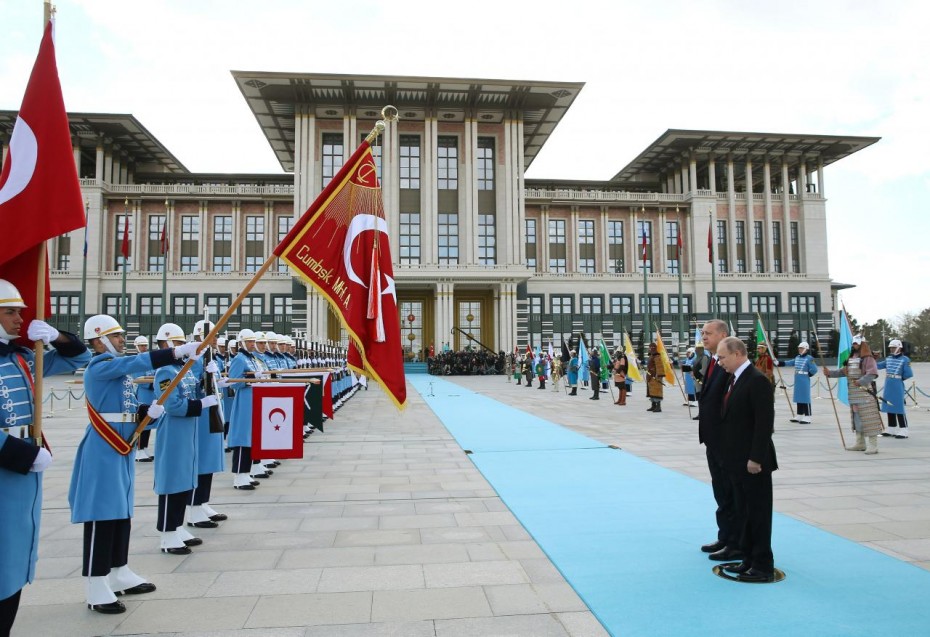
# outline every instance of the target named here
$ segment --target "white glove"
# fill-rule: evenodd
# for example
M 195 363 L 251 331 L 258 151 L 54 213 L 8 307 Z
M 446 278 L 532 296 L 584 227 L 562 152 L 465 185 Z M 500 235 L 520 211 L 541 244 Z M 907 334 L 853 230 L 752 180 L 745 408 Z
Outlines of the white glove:
M 39 448 L 38 454 L 29 470 L 31 472 L 42 472 L 51 464 L 53 459 L 52 456 L 46 448 Z
M 254 372 L 254 378 L 257 379 L 266 379 L 270 377 L 269 373 L 263 372 Z
M 153 420 L 157 419 L 163 415 L 165 411 L 165 409 L 162 404 L 154 403 L 149 406 L 147 412 L 148 417 Z
M 196 360 L 203 356 L 203 354 L 206 350 L 205 346 L 198 356 L 197 349 L 201 344 L 200 342 L 189 342 L 174 348 L 174 357 L 179 360 L 188 357 L 192 357 Z
M 206 410 L 211 407 L 218 405 L 218 400 L 215 395 L 211 395 L 205 397 L 200 400 L 202 406 L 202 410 Z
M 210 363 L 206 365 L 205 370 L 208 373 L 215 374 L 219 373 L 219 367 L 215 361 L 211 361 Z
M 58 338 L 60 334 L 58 330 L 47 323 L 37 319 L 35 319 L 30 322 L 27 332 L 28 340 L 37 341 L 41 340 L 47 345 Z
M 225 388 L 229 387 L 235 383 L 230 382 L 227 378 L 220 378 L 217 382 L 217 387 L 223 389 L 221 388 Z

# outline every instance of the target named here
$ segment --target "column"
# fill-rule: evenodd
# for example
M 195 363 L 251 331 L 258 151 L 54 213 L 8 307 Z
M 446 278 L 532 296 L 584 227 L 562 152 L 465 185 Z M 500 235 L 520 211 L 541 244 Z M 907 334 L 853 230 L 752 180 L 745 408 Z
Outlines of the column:
M 264 237 L 264 254 L 271 254 L 277 242 L 272 239 L 276 236 L 276 227 L 274 223 L 274 218 L 272 213 L 273 207 L 273 202 L 269 201 L 264 201 L 264 215 L 263 213 L 265 230 Z
M 208 244 L 210 243 L 207 238 L 211 233 L 208 228 L 208 203 L 205 199 L 199 202 L 199 234 L 198 259 L 199 267 L 202 272 L 208 270 Z
M 735 197 L 734 159 L 732 153 L 729 153 L 727 157 L 728 199 L 727 226 L 727 251 L 728 271 L 732 271 L 735 262 L 734 258 L 735 256 L 733 236 L 735 211 L 736 206 Z M 719 243 L 719 238 L 716 226 L 712 230 L 716 242 Z M 714 245 L 714 254 L 718 255 L 718 248 Z M 716 211 L 712 222 L 716 223 Z M 717 262 L 711 265 L 717 269 Z
M 764 216 L 763 229 L 761 238 L 764 252 L 763 261 L 763 272 L 773 272 L 773 266 L 772 255 L 773 249 L 771 238 L 772 211 L 771 172 L 771 161 L 768 155 L 764 158 L 763 173 L 764 188 L 763 192 L 764 202 Z
M 438 187 L 436 166 L 438 159 L 438 142 L 437 138 L 438 124 L 431 108 L 424 120 L 420 183 L 421 187 L 421 264 L 437 264 L 438 228 Z
M 783 191 L 782 195 L 783 211 L 781 227 L 781 241 L 779 254 L 773 255 L 781 261 L 782 267 L 782 272 L 786 271 L 789 264 L 786 258 L 786 253 L 785 248 L 787 244 L 786 236 L 789 232 L 790 226 L 790 179 L 788 163 L 788 156 L 782 158 L 782 177 Z
M 601 272 L 612 272 L 609 262 L 609 248 L 608 225 L 608 219 L 609 207 L 606 205 L 600 207 L 599 222 L 599 228 L 597 233 L 598 245 L 599 247 L 597 260 L 601 266 L 595 269 Z
M 539 226 L 537 229 L 538 253 L 539 253 L 537 271 L 543 273 L 549 271 L 549 237 L 548 233 L 549 211 L 549 205 L 543 204 L 540 209 L 540 217 Z
M 798 172 L 798 188 L 799 200 L 803 200 L 807 193 L 808 178 L 807 171 L 806 159 L 802 156 L 800 160 Z
M 680 168 L 679 172 L 680 176 L 681 188 L 679 192 L 683 194 L 691 191 L 688 176 L 688 164 L 683 157 L 680 162 Z
M 72 146 L 75 165 L 78 177 L 79 179 L 81 176 L 81 152 L 80 141 L 77 136 L 72 136 Z
M 634 274 L 638 271 L 638 265 L 641 260 L 641 237 L 637 237 L 637 208 L 631 205 L 628 216 L 626 221 L 627 227 L 624 238 L 624 253 L 625 271 Z
M 119 174 L 119 183 L 124 184 L 129 183 L 128 179 L 129 169 L 128 160 L 128 156 L 122 154 L 121 158 Z
M 233 239 L 231 249 L 231 272 L 242 272 L 244 268 L 241 262 L 241 251 L 240 247 L 244 233 L 245 226 L 241 217 L 241 201 L 235 200 L 231 202 L 232 234 Z M 169 223 L 169 228 L 173 227 L 173 224 Z M 295 200 L 298 199 L 295 192 Z
M 145 269 L 142 263 L 143 249 L 142 251 L 143 243 L 147 244 L 147 228 L 144 227 L 141 210 L 141 200 L 130 201 L 130 213 L 132 216 L 132 222 L 133 233 L 130 254 L 131 259 L 129 272 L 137 272 Z M 129 313 L 132 313 L 131 306 Z M 129 289 L 126 294 L 130 294 Z
M 570 210 L 570 214 L 566 236 L 567 248 L 566 271 L 570 273 L 578 271 L 579 263 L 579 235 L 578 231 L 579 211 L 577 206 L 572 206 Z
M 99 185 L 103 181 L 105 158 L 105 150 L 103 137 L 99 136 L 97 141 L 96 150 L 95 178 Z
M 709 155 L 708 171 L 709 177 L 709 188 L 712 193 L 716 193 L 716 155 L 712 151 Z
M 111 184 L 119 184 L 120 182 L 121 159 L 122 153 L 118 145 L 114 145 L 112 153 L 111 174 L 107 176 Z
M 665 273 L 667 270 L 667 252 L 665 240 L 665 226 L 666 214 L 664 209 L 659 209 L 658 214 L 657 221 L 654 225 L 653 237 L 654 257 L 653 272 L 658 273 Z
M 691 188 L 692 192 L 698 190 L 697 173 L 697 160 L 696 156 L 692 150 L 689 154 L 689 181 Z
M 104 163 L 102 176 L 102 180 L 107 183 L 112 183 L 111 179 L 113 163 L 113 157 L 111 148 L 109 146 L 105 148 L 104 155 Z
M 746 262 L 746 271 L 751 273 L 754 269 L 755 257 L 755 247 L 752 238 L 752 228 L 754 217 L 753 181 L 752 158 L 748 154 L 745 166 L 746 173 L 745 177 L 747 206 L 746 209 L 746 220 L 744 226 L 744 235 Z
M 825 198 L 826 194 L 825 193 L 823 172 L 824 166 L 823 159 L 822 155 L 818 156 L 817 165 L 817 175 L 818 191 L 821 198 Z

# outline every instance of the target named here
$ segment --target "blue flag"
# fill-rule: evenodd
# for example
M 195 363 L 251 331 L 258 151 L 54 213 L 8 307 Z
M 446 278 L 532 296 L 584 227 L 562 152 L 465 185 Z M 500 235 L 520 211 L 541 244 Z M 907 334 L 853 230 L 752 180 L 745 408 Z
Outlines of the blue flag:
M 580 336 L 578 347 L 579 369 L 579 377 L 582 382 L 590 382 L 590 371 L 588 365 L 589 357 L 586 345 L 585 344 L 583 336 Z
M 847 315 L 846 316 L 845 309 L 841 309 L 840 318 L 838 355 L 837 362 L 837 369 L 842 369 L 846 364 L 851 354 L 852 336 Z M 838 378 L 837 393 L 837 397 L 844 404 L 849 405 L 848 392 L 848 383 L 845 377 Z

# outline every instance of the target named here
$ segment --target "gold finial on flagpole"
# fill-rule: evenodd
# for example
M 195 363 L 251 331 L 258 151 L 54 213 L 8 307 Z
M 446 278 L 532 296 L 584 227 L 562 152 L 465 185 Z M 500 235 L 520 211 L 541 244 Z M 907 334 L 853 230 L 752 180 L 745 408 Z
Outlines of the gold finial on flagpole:
M 374 143 L 378 136 L 382 134 L 386 127 L 386 122 L 396 121 L 399 117 L 397 108 L 391 105 L 387 105 L 382 109 L 381 114 L 384 119 L 377 121 L 370 133 L 366 137 L 366 141 L 370 144 Z

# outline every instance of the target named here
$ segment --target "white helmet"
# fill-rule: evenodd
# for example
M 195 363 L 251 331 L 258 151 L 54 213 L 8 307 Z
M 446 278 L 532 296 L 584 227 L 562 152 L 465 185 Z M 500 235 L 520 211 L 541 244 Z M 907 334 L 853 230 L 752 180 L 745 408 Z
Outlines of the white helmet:
M 0 279 L 0 307 L 4 307 L 23 308 L 27 307 L 20 293 L 14 285 L 8 281 Z
M 193 329 L 193 337 L 204 337 L 204 321 L 201 319 L 196 322 Z
M 281 336 L 272 331 L 269 331 L 264 334 L 269 342 L 278 342 L 281 340 Z
M 234 348 L 238 349 L 238 343 L 236 339 L 229 339 L 227 343 L 228 348 Z
M 864 341 L 864 337 L 860 334 L 856 334 L 858 335 L 853 336 L 852 341 L 853 344 L 860 344 Z
M 256 342 L 268 342 L 268 339 L 266 333 L 262 331 L 257 331 L 259 332 L 255 332 L 255 338 Z
M 125 331 L 113 317 L 106 315 L 95 315 L 86 320 L 84 327 L 84 339 L 89 340 L 116 333 L 124 333 Z
M 256 340 L 256 334 L 250 329 L 246 328 L 239 331 L 238 340 L 239 342 L 252 341 Z
M 808 350 L 810 349 L 809 344 L 805 341 L 798 343 L 798 349 L 803 349 Z
M 185 333 L 181 327 L 173 323 L 166 323 L 160 327 L 156 335 L 156 340 L 161 341 L 180 341 L 184 342 L 187 340 Z
M 903 348 L 903 344 L 901 340 L 897 339 L 894 339 L 889 342 L 889 347 L 892 348 Z
M 137 348 L 141 345 L 149 346 L 149 341 L 147 337 L 143 335 L 139 335 L 134 340 L 134 344 Z
M 226 346 L 227 344 L 227 338 L 223 336 L 219 336 L 217 339 L 217 345 L 220 346 Z

